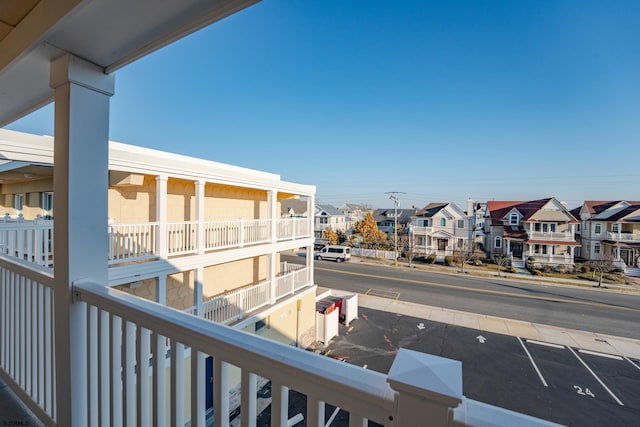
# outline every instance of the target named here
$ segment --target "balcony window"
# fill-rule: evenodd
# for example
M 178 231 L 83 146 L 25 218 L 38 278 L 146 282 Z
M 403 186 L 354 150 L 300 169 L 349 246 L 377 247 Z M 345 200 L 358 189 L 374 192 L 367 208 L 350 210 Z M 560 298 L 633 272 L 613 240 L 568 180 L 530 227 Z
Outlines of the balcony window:
M 328 218 L 326 217 L 320 217 L 319 219 L 319 223 L 322 224 L 328 224 Z
M 619 225 L 618 223 L 614 223 L 613 225 L 612 223 L 611 231 L 615 233 L 618 233 L 619 231 Z
M 534 226 L 534 231 L 536 232 L 540 232 L 541 230 L 541 226 L 543 225 L 539 223 L 535 223 Z

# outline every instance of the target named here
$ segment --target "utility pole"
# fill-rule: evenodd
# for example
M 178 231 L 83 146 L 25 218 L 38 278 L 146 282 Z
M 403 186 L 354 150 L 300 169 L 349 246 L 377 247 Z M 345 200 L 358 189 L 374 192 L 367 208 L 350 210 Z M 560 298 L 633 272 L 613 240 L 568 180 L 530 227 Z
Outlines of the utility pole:
M 398 267 L 398 230 L 397 232 L 398 224 L 398 220 L 397 211 L 399 204 L 398 194 L 406 194 L 403 192 L 393 191 L 391 192 L 387 192 L 384 194 L 390 194 L 390 199 L 394 201 L 394 217 L 395 221 L 394 230 L 394 235 L 395 239 L 394 240 L 395 266 Z

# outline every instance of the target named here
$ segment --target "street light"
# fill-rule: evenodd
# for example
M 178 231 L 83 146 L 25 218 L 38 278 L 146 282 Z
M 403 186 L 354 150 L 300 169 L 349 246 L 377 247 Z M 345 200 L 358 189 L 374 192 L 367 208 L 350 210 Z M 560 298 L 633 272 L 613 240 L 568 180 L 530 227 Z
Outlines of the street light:
M 398 222 L 397 211 L 399 204 L 398 194 L 404 194 L 406 193 L 395 191 L 390 192 L 386 192 L 385 194 L 390 194 L 390 199 L 394 201 L 394 217 L 395 221 L 394 230 L 394 240 L 395 266 L 398 267 L 398 231 L 397 233 Z

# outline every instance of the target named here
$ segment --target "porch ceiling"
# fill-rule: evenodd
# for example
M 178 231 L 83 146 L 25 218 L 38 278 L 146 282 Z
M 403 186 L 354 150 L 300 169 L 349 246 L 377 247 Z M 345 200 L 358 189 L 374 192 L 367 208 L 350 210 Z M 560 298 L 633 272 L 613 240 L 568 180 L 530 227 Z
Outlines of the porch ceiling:
M 156 50 L 259 1 L 255 0 L 92 0 L 5 0 L 0 3 L 0 127 L 5 125 L 52 101 L 53 92 L 49 85 L 49 66 L 51 59 L 67 52 L 103 67 L 106 73 L 110 73 Z

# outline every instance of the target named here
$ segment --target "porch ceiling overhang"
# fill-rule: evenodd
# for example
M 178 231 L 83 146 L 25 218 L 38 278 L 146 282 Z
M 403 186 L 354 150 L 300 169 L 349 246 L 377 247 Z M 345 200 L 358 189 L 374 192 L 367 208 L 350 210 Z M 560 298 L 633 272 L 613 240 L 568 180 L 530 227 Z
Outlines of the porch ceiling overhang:
M 53 169 L 50 165 L 35 163 L 15 161 L 8 161 L 4 162 L 0 161 L 0 184 L 11 184 L 53 177 Z
M 175 41 L 253 4 L 260 0 L 187 0 L 173 1 L 139 0 L 27 0 L 23 2 L 17 1 L 0 2 L 0 128 L 53 101 L 53 91 L 49 86 L 49 71 L 50 61 L 66 52 L 102 67 L 106 73 L 110 73 Z
M 551 240 L 527 240 L 526 243 L 531 244 L 537 244 L 556 245 L 577 246 L 582 246 L 581 244 L 575 241 L 571 241 Z
M 640 242 L 622 242 L 610 240 L 603 240 L 602 243 L 618 247 L 627 247 L 640 248 Z
M 431 235 L 431 237 L 440 238 L 449 238 L 453 237 L 453 235 L 444 231 L 440 230 Z

